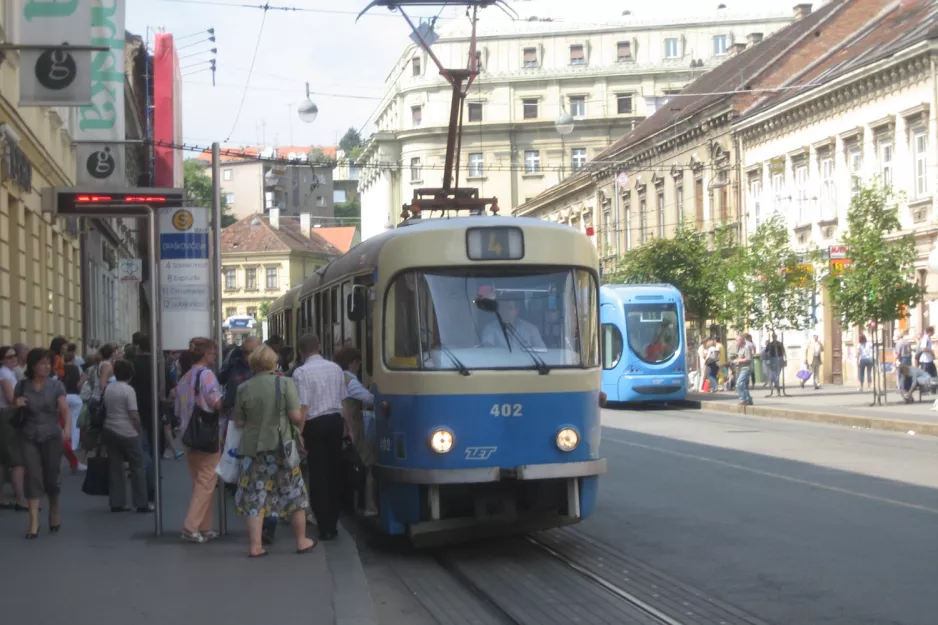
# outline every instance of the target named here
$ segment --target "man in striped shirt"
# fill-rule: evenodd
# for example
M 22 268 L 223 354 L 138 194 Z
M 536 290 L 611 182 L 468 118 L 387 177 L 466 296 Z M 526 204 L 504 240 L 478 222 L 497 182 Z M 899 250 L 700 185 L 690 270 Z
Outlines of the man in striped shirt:
M 320 539 L 328 541 L 336 538 L 342 465 L 342 444 L 345 428 L 343 402 L 348 396 L 347 386 L 343 372 L 339 366 L 321 357 L 321 343 L 317 336 L 309 334 L 300 338 L 298 347 L 304 363 L 294 371 L 293 375 L 306 421 L 303 434 L 310 476 L 310 501 L 317 521 Z

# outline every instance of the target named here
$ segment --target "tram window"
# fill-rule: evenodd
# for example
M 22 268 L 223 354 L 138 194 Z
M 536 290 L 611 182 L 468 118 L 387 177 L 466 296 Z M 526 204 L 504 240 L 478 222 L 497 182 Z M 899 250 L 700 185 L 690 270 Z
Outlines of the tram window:
M 354 339 L 354 327 L 356 324 L 349 320 L 347 316 L 348 311 L 344 310 L 349 295 L 353 293 L 352 284 L 349 280 L 342 285 L 342 290 L 341 305 L 343 308 L 342 318 L 344 330 L 343 338 L 346 343 L 352 342 Z
M 614 369 L 619 363 L 621 359 L 623 346 L 623 338 L 621 333 L 615 325 L 611 324 L 602 324 L 603 344 L 603 369 Z
M 677 304 L 673 303 L 640 304 L 630 303 L 625 305 L 627 339 L 630 351 L 643 361 L 650 364 L 656 364 L 669 361 L 680 348 L 680 341 Z
M 312 326 L 309 328 L 308 332 L 315 334 L 322 339 L 321 325 L 322 315 L 321 294 L 317 292 L 314 296 L 314 318 Z

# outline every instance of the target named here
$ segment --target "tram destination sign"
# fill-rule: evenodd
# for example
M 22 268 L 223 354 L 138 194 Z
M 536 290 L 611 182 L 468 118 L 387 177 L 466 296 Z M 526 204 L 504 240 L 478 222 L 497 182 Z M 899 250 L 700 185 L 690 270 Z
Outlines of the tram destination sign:
M 117 217 L 129 211 L 133 212 L 150 206 L 154 209 L 165 208 L 181 208 L 185 199 L 184 189 L 160 188 L 92 188 L 78 187 L 50 188 L 42 189 L 42 211 L 64 216 L 81 216 L 90 212 L 113 212 Z

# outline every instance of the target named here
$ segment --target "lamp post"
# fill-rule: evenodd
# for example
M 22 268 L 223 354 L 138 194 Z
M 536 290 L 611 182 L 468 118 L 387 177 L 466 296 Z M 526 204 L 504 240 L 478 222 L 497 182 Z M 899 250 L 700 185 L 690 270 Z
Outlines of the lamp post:
M 561 182 L 565 177 L 565 137 L 571 134 L 575 127 L 575 120 L 561 105 L 561 112 L 559 116 L 555 121 L 555 128 L 561 138 L 562 152 L 560 175 Z
M 306 100 L 297 106 L 297 112 L 301 121 L 305 123 L 313 123 L 316 119 L 318 115 L 318 107 L 310 98 L 310 94 L 309 83 L 306 83 Z

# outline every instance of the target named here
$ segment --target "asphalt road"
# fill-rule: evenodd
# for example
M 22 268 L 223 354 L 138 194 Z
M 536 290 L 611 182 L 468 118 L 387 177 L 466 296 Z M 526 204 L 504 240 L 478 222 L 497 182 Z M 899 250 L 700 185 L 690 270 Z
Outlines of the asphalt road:
M 603 453 L 609 460 L 609 473 L 602 481 L 599 504 L 593 517 L 579 526 L 587 534 L 686 583 L 776 625 L 893 625 L 936 625 L 938 613 L 938 438 L 693 411 L 604 411 Z

